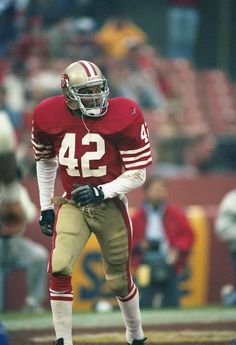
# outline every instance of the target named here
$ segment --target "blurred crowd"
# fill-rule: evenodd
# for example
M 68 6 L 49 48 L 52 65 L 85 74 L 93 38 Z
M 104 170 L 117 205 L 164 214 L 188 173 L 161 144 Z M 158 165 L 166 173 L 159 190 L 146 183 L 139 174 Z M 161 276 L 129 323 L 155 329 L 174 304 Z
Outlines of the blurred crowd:
M 5 0 L 0 3 L 0 100 L 1 108 L 6 111 L 16 131 L 18 139 L 17 157 L 24 176 L 33 175 L 35 171 L 30 142 L 30 136 L 32 113 L 36 104 L 44 98 L 60 93 L 60 77 L 66 65 L 79 59 L 91 60 L 101 67 L 110 82 L 111 97 L 119 95 L 132 98 L 139 103 L 142 108 L 150 129 L 154 156 L 164 174 L 193 174 L 214 169 L 215 160 L 211 161 L 222 135 L 235 135 L 235 107 L 234 100 L 235 88 L 224 73 L 220 71 L 208 71 L 201 73 L 196 71 L 189 60 L 181 58 L 169 59 L 162 57 L 157 48 L 151 44 L 147 35 L 132 19 L 121 15 L 107 17 L 101 24 L 92 16 L 94 1 L 90 0 L 57 1 L 33 0 Z M 223 162 L 216 162 L 216 168 L 221 169 L 222 165 L 232 169 L 236 169 L 236 162 L 230 157 L 230 168 Z
M 145 31 L 130 18 L 123 15 L 108 15 L 100 24 L 94 15 L 94 0 L 1 0 L 0 8 L 0 112 L 5 112 L 14 127 L 17 139 L 16 154 L 21 177 L 35 176 L 35 163 L 30 140 L 33 109 L 37 103 L 46 98 L 61 93 L 60 80 L 64 67 L 77 60 L 91 60 L 101 68 L 109 81 L 110 97 L 122 96 L 129 97 L 139 103 L 149 127 L 154 161 L 152 173 L 167 177 L 181 175 L 189 176 L 214 171 L 236 171 L 236 105 L 235 101 L 236 87 L 225 73 L 219 70 L 205 71 L 196 71 L 190 59 L 181 57 L 178 49 L 170 50 L 170 55 L 165 57 L 160 54 L 158 47 L 151 44 Z M 164 255 L 169 258 L 169 228 L 161 225 L 167 206 L 165 196 L 166 191 L 161 182 L 154 181 L 150 190 L 156 193 L 153 197 L 160 200 L 148 200 L 148 193 L 143 209 L 151 220 L 148 224 L 146 239 L 139 243 L 139 249 L 144 254 L 145 245 L 148 253 L 152 252 L 151 244 L 166 241 Z M 177 258 L 167 268 L 172 270 L 162 285 L 164 290 L 159 292 L 158 306 L 165 302 L 164 295 L 171 292 L 175 297 L 178 292 L 179 277 L 173 268 L 177 262 Z M 29 292 L 27 308 L 40 309 L 40 304 L 32 303 L 32 297 Z M 105 1 L 99 0 L 101 8 L 118 2 L 114 0 Z M 158 228 L 158 238 L 152 238 L 151 225 Z M 41 264 L 45 266 L 46 253 L 39 250 Z M 143 295 L 147 294 L 151 298 L 156 296 L 156 289 L 152 295 L 144 286 Z M 169 281 L 173 287 L 173 278 L 176 282 L 175 291 L 168 291 Z M 41 279 L 43 285 L 37 296 L 40 301 L 45 282 Z M 160 183 L 162 188 L 155 191 L 153 185 Z M 189 239 L 189 247 L 185 251 L 190 250 L 193 239 Z M 173 303 L 174 307 L 179 305 L 178 297 Z M 153 298 L 149 306 L 158 303 Z M 233 300 L 235 305 L 236 293 L 233 290 Z M 183 218 L 178 212 L 178 221 Z M 152 215 L 159 217 L 154 222 Z M 235 249 L 233 254 L 235 262 Z

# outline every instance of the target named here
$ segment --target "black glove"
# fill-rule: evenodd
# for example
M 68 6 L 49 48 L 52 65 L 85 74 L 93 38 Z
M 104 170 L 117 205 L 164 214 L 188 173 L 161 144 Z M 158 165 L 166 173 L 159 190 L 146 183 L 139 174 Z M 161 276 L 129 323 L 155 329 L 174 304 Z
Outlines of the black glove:
M 104 200 L 104 194 L 102 190 L 102 187 L 96 187 L 89 185 L 76 185 L 75 183 L 74 188 L 74 189 L 71 194 L 72 194 L 72 198 L 75 202 L 79 204 L 79 206 L 84 206 L 88 204 L 89 203 L 98 203 Z
M 45 210 L 41 212 L 41 216 L 39 220 L 39 223 L 42 233 L 46 235 L 47 236 L 53 236 L 54 227 L 55 215 L 54 210 L 52 209 L 48 209 L 50 210 Z

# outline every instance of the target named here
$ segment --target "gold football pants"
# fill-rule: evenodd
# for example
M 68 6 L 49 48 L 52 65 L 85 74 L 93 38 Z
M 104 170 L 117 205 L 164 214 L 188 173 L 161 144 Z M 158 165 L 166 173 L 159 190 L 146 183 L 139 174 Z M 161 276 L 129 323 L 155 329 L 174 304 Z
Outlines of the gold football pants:
M 49 265 L 52 274 L 72 275 L 72 268 L 75 262 L 92 233 L 94 233 L 100 246 L 103 262 L 105 276 L 109 289 L 117 296 L 126 296 L 131 289 L 132 281 L 130 270 L 131 225 L 127 211 L 127 208 L 120 199 L 116 198 L 106 200 L 99 204 L 90 204 L 84 207 L 78 208 L 69 204 L 64 204 L 59 209 L 56 222 L 52 253 Z

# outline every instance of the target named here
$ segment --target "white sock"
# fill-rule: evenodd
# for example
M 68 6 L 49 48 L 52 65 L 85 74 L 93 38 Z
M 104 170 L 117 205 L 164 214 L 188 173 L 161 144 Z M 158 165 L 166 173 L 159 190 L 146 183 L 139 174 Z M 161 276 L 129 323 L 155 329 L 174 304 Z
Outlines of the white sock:
M 126 302 L 122 302 L 117 298 L 124 320 L 126 328 L 126 334 L 127 342 L 131 344 L 135 338 L 137 340 L 144 338 L 144 334 L 142 329 L 141 318 L 140 310 L 139 305 L 139 294 L 138 289 L 134 297 L 130 300 Z
M 56 339 L 63 338 L 64 340 L 64 345 L 73 345 L 72 336 L 72 301 L 52 300 L 51 301 L 51 305 L 53 321 L 55 331 L 56 335 Z

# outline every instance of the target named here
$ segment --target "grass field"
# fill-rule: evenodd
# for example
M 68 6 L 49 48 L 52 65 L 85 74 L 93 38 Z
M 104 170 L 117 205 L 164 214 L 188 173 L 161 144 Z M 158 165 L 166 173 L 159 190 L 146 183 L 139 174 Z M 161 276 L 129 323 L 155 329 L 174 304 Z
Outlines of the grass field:
M 184 345 L 188 344 L 221 345 L 229 345 L 232 339 L 236 338 L 236 308 L 228 308 L 213 306 L 211 307 L 174 309 L 162 310 L 142 310 L 142 317 L 145 333 L 149 340 L 147 344 L 157 344 L 162 345 L 175 344 Z M 74 344 L 86 345 L 111 344 L 125 344 L 123 320 L 120 311 L 114 311 L 112 312 L 97 313 L 85 312 L 75 312 L 73 319 L 74 333 L 73 331 Z M 12 345 L 41 345 L 52 344 L 54 337 L 51 315 L 50 311 L 41 314 L 17 313 L 5 313 L 0 316 L 9 332 L 12 341 Z

